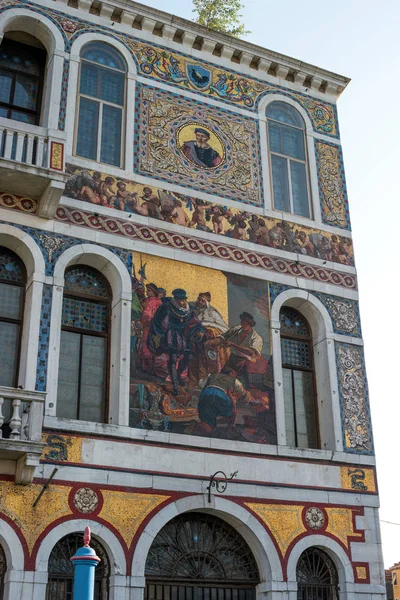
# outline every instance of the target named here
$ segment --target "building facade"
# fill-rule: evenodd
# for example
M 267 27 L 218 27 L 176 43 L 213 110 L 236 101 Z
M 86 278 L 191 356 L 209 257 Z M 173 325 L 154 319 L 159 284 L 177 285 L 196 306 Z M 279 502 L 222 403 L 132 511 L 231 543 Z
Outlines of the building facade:
M 352 240 L 336 103 L 348 79 L 133 2 L 85 0 L 0 0 L 0 256 L 0 424 L 0 537 L 1 599 L 55 600 L 71 598 L 71 557 L 82 542 L 83 529 L 89 524 L 101 563 L 96 572 L 96 600 L 250 600 L 386 598 L 378 518 L 378 494 Z

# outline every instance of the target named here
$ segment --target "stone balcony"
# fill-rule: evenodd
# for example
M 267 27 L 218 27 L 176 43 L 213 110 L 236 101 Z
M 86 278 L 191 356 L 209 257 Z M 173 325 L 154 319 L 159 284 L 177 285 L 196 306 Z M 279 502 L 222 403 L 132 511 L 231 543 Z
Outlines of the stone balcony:
M 42 392 L 30 391 L 0 386 L 0 459 L 15 462 L 15 483 L 20 484 L 27 484 L 31 482 L 34 476 L 35 469 L 38 464 L 44 445 L 41 441 L 44 405 L 46 394 Z
M 0 192 L 6 192 L 20 196 L 28 196 L 39 200 L 38 207 L 39 216 L 53 218 L 63 192 L 67 176 L 64 172 L 64 155 L 65 133 L 8 119 L 0 118 Z

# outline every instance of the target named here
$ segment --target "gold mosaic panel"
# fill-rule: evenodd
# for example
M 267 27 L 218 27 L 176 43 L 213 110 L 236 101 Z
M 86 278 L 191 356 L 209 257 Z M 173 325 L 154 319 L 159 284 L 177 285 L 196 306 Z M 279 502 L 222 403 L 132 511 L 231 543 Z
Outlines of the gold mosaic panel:
M 340 148 L 336 145 L 320 142 L 316 142 L 318 173 L 321 203 L 323 212 L 323 220 L 326 224 L 339 227 L 348 228 L 349 224 L 349 220 L 347 196 L 344 177 L 343 164 L 340 153 Z
M 275 539 L 283 556 L 285 556 L 288 548 L 295 538 L 307 531 L 303 523 L 302 516 L 303 506 L 299 505 L 285 505 L 269 504 L 245 503 L 254 513 L 258 515 L 263 522 L 268 528 Z
M 55 461 L 63 461 L 73 463 L 78 463 L 82 462 L 82 437 L 76 436 L 71 436 L 63 434 L 45 433 L 42 436 L 42 443 L 46 444 L 41 457 L 42 460 Z
M 343 507 L 326 507 L 326 511 L 328 515 L 328 525 L 326 529 L 326 532 L 331 534 L 340 540 L 347 549 L 351 548 L 349 538 L 363 538 L 363 532 L 354 532 L 353 515 L 353 509 Z
M 371 468 L 364 468 L 352 466 L 340 467 L 341 485 L 343 489 L 362 492 L 377 492 L 375 478 L 375 471 Z
M 70 515 L 71 511 L 68 504 L 68 497 L 69 489 L 64 486 L 50 485 L 34 509 L 33 504 L 36 499 L 43 488 L 43 485 L 17 486 L 11 482 L 2 482 L 0 485 L 0 512 L 6 515 L 18 526 L 25 538 L 28 546 L 29 552 L 31 552 L 37 539 L 47 526 L 60 517 L 65 517 Z
M 104 501 L 102 509 L 98 515 L 111 524 L 120 533 L 129 548 L 133 538 L 144 519 L 159 505 L 169 498 L 169 496 L 131 493 L 107 490 L 102 490 Z
M 366 567 L 358 566 L 356 568 L 356 574 L 359 580 L 360 579 L 367 579 L 367 571 Z

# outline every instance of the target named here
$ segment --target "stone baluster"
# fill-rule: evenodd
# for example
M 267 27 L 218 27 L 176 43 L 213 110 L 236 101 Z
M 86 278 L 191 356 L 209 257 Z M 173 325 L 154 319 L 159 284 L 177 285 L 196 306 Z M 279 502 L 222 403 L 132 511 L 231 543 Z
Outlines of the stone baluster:
M 20 439 L 21 426 L 22 422 L 20 415 L 20 411 L 21 401 L 20 399 L 13 399 L 12 403 L 13 409 L 13 413 L 9 423 L 11 430 L 10 439 Z
M 0 438 L 2 438 L 2 433 L 1 426 L 2 426 L 4 422 L 3 409 L 4 398 L 2 397 L 0 397 Z

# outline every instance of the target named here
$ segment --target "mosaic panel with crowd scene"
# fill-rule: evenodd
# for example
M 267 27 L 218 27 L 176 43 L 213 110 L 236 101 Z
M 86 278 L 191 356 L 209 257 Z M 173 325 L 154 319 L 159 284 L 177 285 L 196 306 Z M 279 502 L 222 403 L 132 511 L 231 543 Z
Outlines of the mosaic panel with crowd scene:
M 130 408 L 130 426 L 134 427 L 226 439 L 276 444 L 276 437 L 269 313 L 269 291 L 267 282 L 239 275 L 144 254 L 135 254 L 133 258 L 133 276 Z

